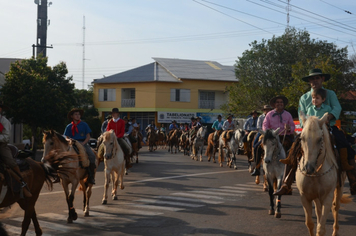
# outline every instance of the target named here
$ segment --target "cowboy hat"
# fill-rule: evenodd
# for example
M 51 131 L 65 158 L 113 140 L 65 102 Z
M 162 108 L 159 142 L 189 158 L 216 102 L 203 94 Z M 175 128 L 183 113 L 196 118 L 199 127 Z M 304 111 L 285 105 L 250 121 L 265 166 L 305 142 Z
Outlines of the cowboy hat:
M 254 110 L 249 114 L 252 115 L 255 113 L 258 115 L 261 113 L 257 112 L 257 110 Z
M 223 117 L 219 114 L 217 117 L 218 119 Z
M 84 111 L 81 109 L 77 108 L 73 108 L 68 114 L 67 116 L 69 120 L 72 120 L 72 117 L 70 116 L 72 116 L 74 112 L 79 112 L 81 117 L 83 116 Z
M 117 108 L 113 108 L 111 113 L 119 113 L 119 109 Z
M 282 99 L 284 103 L 284 107 L 285 106 L 288 104 L 288 100 L 285 96 L 281 95 L 279 95 L 275 97 L 270 100 L 270 106 L 273 107 L 274 107 L 275 103 L 277 99 Z
M 233 118 L 233 115 L 231 114 L 230 113 L 227 117 L 228 120 L 230 117 Z
M 326 74 L 322 73 L 322 71 L 323 70 L 319 69 L 315 68 L 317 69 L 313 69 L 309 71 L 309 75 L 305 77 L 302 78 L 303 81 L 308 82 L 309 82 L 309 78 L 313 77 L 314 76 L 324 76 L 325 78 L 324 82 L 325 81 L 328 81 L 330 78 L 330 74 Z
M 264 105 L 263 110 L 273 110 L 273 108 L 269 105 Z

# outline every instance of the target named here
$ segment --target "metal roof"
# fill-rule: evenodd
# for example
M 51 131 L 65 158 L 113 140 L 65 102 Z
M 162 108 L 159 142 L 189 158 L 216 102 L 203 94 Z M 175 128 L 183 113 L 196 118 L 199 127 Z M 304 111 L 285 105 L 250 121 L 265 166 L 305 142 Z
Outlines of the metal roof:
M 234 66 L 224 66 L 214 61 L 183 60 L 181 59 L 153 58 L 155 62 L 123 72 L 100 79 L 95 79 L 92 83 L 120 83 L 143 82 L 181 82 L 181 79 L 200 80 L 222 81 L 237 82 L 234 69 Z

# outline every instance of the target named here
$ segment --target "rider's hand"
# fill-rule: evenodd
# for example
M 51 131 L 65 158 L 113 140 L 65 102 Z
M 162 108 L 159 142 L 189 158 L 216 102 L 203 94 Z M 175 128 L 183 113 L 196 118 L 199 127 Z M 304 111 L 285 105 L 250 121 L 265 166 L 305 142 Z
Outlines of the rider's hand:
M 326 123 L 329 124 L 330 120 L 334 119 L 335 118 L 333 114 L 329 113 L 328 114 Z
M 291 129 L 289 124 L 285 124 L 285 128 L 284 126 L 285 130 L 290 131 Z

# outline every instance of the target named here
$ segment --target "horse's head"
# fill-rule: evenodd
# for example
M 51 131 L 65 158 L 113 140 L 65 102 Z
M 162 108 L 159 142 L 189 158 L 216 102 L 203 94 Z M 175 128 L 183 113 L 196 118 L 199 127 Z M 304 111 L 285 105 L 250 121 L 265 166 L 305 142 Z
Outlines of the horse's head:
M 282 153 L 280 152 L 284 152 L 284 150 L 281 143 L 280 144 L 279 135 L 279 128 L 275 129 L 277 130 L 272 130 L 270 129 L 266 131 L 261 131 L 261 132 L 264 136 L 262 141 L 265 155 L 264 158 L 265 163 L 270 163 L 273 159 L 278 158 L 280 158 Z
M 68 143 L 67 141 L 62 135 L 57 132 L 53 130 L 48 130 L 50 131 L 43 131 L 43 144 L 44 148 L 42 160 L 44 159 L 44 157 L 48 155 L 51 150 L 66 150 L 67 145 L 68 147 Z
M 197 133 L 197 137 L 198 136 L 201 138 L 205 138 L 207 131 L 207 126 L 203 126 L 201 127 L 200 127 Z
M 234 136 L 233 134 L 234 139 L 238 142 L 241 142 L 245 135 L 245 132 L 241 129 L 236 129 L 234 132 Z
M 102 135 L 103 137 L 103 139 L 102 143 L 104 148 L 104 158 L 106 159 L 110 159 L 114 156 L 119 144 L 118 143 L 116 136 L 113 130 L 111 130 L 106 132 Z
M 326 135 L 328 131 L 325 123 L 327 120 L 327 113 L 320 119 L 314 116 L 311 116 L 307 118 L 302 114 L 301 115 L 302 120 L 303 124 L 303 129 L 300 136 L 301 140 L 301 146 L 303 153 L 303 161 L 304 165 L 302 168 L 307 174 L 311 174 L 315 172 L 318 160 L 318 158 L 323 150 L 329 147 L 325 144 L 329 144 L 330 140 L 328 135 Z

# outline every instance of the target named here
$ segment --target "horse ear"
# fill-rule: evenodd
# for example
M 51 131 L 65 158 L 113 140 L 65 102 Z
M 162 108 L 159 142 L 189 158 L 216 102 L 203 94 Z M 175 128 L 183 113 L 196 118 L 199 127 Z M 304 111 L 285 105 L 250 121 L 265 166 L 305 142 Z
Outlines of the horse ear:
M 279 136 L 278 135 L 280 128 L 279 126 L 277 129 L 273 131 L 273 135 L 275 136 Z
M 321 119 L 319 121 L 319 126 L 322 127 L 322 125 L 328 121 L 328 114 L 330 113 L 325 113 Z
M 303 111 L 302 110 L 299 114 L 300 117 L 302 121 L 303 125 L 303 127 L 306 121 L 306 117 Z

